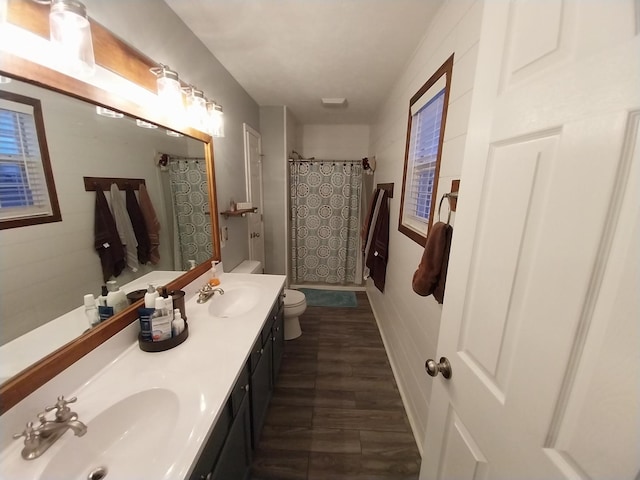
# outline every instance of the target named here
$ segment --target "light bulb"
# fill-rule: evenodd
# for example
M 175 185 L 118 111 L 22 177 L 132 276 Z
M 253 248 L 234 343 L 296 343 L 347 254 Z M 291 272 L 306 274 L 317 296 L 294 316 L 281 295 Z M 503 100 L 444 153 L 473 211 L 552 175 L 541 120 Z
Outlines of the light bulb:
M 162 107 L 166 114 L 170 116 L 181 116 L 184 112 L 183 94 L 178 75 L 177 73 L 161 63 L 160 67 L 155 67 L 150 69 L 153 73 L 157 75 L 157 86 L 158 96 L 162 103 Z
M 95 63 L 90 26 L 85 7 L 82 3 L 76 0 L 52 0 L 49 18 L 51 42 L 57 55 L 60 66 L 70 74 L 80 77 L 89 77 L 95 72 Z

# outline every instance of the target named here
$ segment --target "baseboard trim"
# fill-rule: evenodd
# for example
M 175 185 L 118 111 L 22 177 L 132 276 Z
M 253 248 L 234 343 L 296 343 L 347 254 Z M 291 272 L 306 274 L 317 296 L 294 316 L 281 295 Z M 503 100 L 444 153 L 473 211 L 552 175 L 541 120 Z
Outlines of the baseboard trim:
M 392 372 L 396 381 L 403 405 L 408 418 L 415 442 L 422 458 L 423 454 L 422 438 L 418 438 L 419 429 L 417 428 L 416 423 L 411 411 L 408 407 L 409 403 L 406 396 L 403 385 L 398 374 L 398 370 L 393 357 L 389 352 L 390 352 L 385 334 L 381 327 L 379 317 L 377 313 L 368 291 L 365 290 L 380 334 L 382 339 L 385 350 L 391 366 Z

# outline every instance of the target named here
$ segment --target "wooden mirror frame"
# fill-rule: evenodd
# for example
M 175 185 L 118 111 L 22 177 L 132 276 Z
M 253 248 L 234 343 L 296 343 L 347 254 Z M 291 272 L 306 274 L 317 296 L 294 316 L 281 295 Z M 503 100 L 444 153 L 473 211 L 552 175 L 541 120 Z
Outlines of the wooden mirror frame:
M 85 101 L 149 121 L 201 141 L 205 144 L 205 157 L 208 174 L 208 192 L 213 232 L 218 232 L 218 221 L 212 136 L 198 130 L 179 127 L 170 117 L 159 118 L 152 112 L 130 101 L 77 79 L 2 51 L 0 55 L 0 75 L 9 77 L 51 90 Z M 5 382 L 0 388 L 0 416 L 30 394 L 137 319 L 137 308 L 141 305 L 139 301 L 111 319 L 56 350 Z M 90 19 L 96 63 L 133 82 L 156 93 L 155 76 L 148 70 L 158 64 L 134 49 L 98 23 Z M 48 5 L 41 5 L 28 0 L 10 0 L 8 7 L 8 22 L 49 39 Z M 208 261 L 183 274 L 168 285 L 168 289 L 181 289 L 211 268 Z M 220 260 L 220 239 L 215 233 L 212 236 L 214 255 L 211 260 Z

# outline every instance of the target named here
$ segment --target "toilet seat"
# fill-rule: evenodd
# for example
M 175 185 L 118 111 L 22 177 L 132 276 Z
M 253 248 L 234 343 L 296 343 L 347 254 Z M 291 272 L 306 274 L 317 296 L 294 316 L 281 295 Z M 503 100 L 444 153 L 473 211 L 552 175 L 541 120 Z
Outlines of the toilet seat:
M 302 305 L 302 304 L 306 303 L 306 299 L 305 294 L 301 292 L 296 290 L 286 289 L 284 291 L 285 295 L 284 302 L 285 309 L 290 308 L 294 308 Z

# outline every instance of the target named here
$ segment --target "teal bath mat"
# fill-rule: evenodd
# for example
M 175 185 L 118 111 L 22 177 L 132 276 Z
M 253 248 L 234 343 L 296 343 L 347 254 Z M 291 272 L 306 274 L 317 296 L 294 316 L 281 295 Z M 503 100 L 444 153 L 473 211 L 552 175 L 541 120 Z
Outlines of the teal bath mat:
M 297 289 L 305 294 L 307 306 L 339 307 L 357 307 L 357 301 L 355 292 L 349 291 L 325 290 L 303 288 Z

